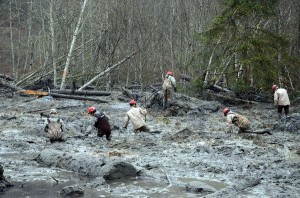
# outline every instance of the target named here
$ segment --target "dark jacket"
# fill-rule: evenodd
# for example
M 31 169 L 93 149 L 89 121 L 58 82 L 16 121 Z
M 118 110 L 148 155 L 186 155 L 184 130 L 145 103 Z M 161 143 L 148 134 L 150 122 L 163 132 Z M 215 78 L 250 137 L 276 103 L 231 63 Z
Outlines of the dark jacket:
M 101 136 L 106 135 L 106 138 L 109 142 L 111 139 L 111 129 L 108 119 L 103 112 L 100 112 L 96 111 L 94 115 L 97 119 L 95 123 L 94 122 L 94 126 L 98 129 L 98 134 L 96 134 L 100 137 L 103 137 Z

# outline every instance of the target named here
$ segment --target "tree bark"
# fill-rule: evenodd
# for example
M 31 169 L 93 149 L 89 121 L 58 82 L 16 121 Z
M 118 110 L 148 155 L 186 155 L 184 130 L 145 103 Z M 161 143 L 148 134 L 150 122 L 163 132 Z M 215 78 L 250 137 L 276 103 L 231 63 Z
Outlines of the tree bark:
M 64 70 L 60 88 L 61 90 L 65 88 L 65 83 L 67 75 L 68 72 L 71 59 L 74 46 L 76 41 L 77 35 L 79 31 L 79 27 L 80 27 L 83 14 L 85 7 L 88 1 L 89 0 L 84 0 L 78 20 L 76 28 L 74 32 L 73 37 L 69 51 L 67 58 L 66 63 Z
M 21 88 L 16 86 L 17 85 L 11 84 L 7 82 L 1 78 L 0 79 L 0 85 L 4 87 L 12 89 L 13 91 L 17 91 L 22 90 Z
M 12 0 L 10 0 L 9 3 L 9 18 L 10 30 L 10 34 L 11 50 L 11 58 L 13 74 L 14 77 L 17 77 L 17 71 L 15 63 L 14 45 L 13 40 L 13 34 L 12 19 Z
M 72 90 L 51 90 L 51 95 L 52 93 L 65 94 L 79 95 L 96 96 L 110 96 L 111 94 L 111 93 L 103 91 L 81 91 L 75 90 L 73 93 Z
M 208 81 L 210 76 L 209 72 L 210 72 L 212 60 L 214 55 L 215 50 L 221 41 L 223 35 L 222 33 L 217 43 L 213 49 L 212 53 L 209 60 L 206 71 L 206 73 L 204 81 L 204 86 L 208 85 Z
M 53 70 L 53 83 L 56 88 L 57 86 L 57 72 L 55 56 L 56 52 L 55 43 L 55 36 L 54 27 L 53 10 L 53 0 L 51 0 L 50 3 L 50 24 L 51 40 L 51 49 L 52 53 L 51 54 L 51 58 Z
M 63 94 L 51 93 L 50 95 L 55 98 L 64 98 L 71 99 L 84 100 L 95 101 L 103 103 L 107 103 L 108 101 L 96 98 L 86 97 L 79 96 L 69 95 Z

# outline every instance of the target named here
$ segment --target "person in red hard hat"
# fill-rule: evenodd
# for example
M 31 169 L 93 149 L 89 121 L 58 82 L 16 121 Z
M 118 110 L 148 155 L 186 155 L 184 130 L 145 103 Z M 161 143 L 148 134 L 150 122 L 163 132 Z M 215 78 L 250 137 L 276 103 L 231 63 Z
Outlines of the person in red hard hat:
M 99 137 L 103 137 L 105 135 L 107 140 L 110 141 L 111 139 L 111 128 L 107 117 L 103 112 L 97 111 L 95 107 L 92 106 L 88 108 L 88 114 L 92 115 L 93 116 L 97 119 L 94 124 L 98 131 L 97 136 Z
M 173 94 L 174 90 L 175 92 L 177 91 L 176 82 L 175 78 L 173 76 L 173 72 L 169 71 L 168 71 L 164 79 L 163 86 L 162 84 L 163 90 L 163 105 L 164 109 L 166 109 L 168 105 L 168 101 L 171 102 L 173 98 Z
M 281 118 L 282 111 L 284 108 L 284 112 L 285 116 L 288 116 L 289 112 L 290 101 L 289 98 L 288 94 L 286 89 L 282 88 L 280 88 L 276 85 L 274 85 L 272 86 L 272 90 L 274 93 L 274 107 L 277 108 L 279 118 Z
M 137 103 L 135 100 L 131 100 L 129 103 L 130 107 L 131 107 L 129 111 L 126 113 L 125 122 L 123 128 L 127 128 L 130 119 L 133 126 L 134 132 L 142 131 L 147 132 L 149 132 L 150 131 L 148 127 L 146 125 L 145 117 L 147 113 L 147 110 L 139 107 L 137 107 Z
M 232 111 L 228 108 L 224 108 L 223 113 L 225 114 L 223 115 L 227 117 L 227 121 L 228 131 L 226 132 L 233 132 L 233 125 L 238 126 L 239 128 L 239 133 L 242 132 L 247 132 L 251 131 L 250 125 L 250 121 L 245 117 Z

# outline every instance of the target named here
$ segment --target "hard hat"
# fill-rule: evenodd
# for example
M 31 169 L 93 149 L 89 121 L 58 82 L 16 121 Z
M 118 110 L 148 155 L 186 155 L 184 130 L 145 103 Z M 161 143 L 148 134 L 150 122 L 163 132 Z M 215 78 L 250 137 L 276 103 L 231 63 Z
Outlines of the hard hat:
M 223 112 L 224 114 L 225 117 L 230 110 L 228 109 L 230 108 L 224 108 Z
M 50 109 L 50 114 L 57 114 L 57 110 L 54 108 L 52 109 Z
M 278 86 L 274 85 L 272 87 L 272 91 L 275 91 L 277 87 Z
M 173 72 L 172 71 L 168 71 L 167 74 L 168 75 L 169 75 L 173 76 Z
M 132 100 L 128 103 L 131 105 L 135 105 L 136 103 L 136 101 L 134 100 Z
M 96 108 L 91 106 L 91 107 L 88 108 L 88 113 L 90 114 L 95 112 L 96 110 Z

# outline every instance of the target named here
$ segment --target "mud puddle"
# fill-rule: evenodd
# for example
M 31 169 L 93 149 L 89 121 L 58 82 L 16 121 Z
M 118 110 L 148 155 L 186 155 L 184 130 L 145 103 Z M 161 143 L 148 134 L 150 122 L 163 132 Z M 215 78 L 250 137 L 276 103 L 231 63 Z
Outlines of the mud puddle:
M 176 178 L 178 181 L 186 183 L 196 182 L 200 182 L 208 185 L 212 187 L 217 190 L 220 190 L 227 187 L 228 186 L 230 185 L 227 184 L 222 182 L 211 180 L 204 179 L 190 178 L 186 178 L 182 177 L 180 178 Z
M 10 198 L 24 197 L 33 198 L 47 198 L 56 197 L 60 194 L 59 193 L 64 187 L 77 184 L 73 182 L 75 181 L 70 181 L 63 183 L 54 183 L 50 181 L 36 181 L 27 183 L 16 182 L 14 187 L 12 188 L 8 188 L 3 195 L 3 197 Z M 72 195 L 73 198 L 79 197 L 84 198 L 96 197 L 100 194 L 97 191 L 89 189 L 84 191 L 86 192 L 82 195 Z
M 112 194 L 112 195 L 108 197 L 116 197 L 116 198 L 121 196 L 121 194 L 115 194 L 114 191 L 119 192 L 117 193 L 123 192 L 122 196 L 135 197 L 152 197 L 150 198 L 158 197 L 156 198 L 163 197 L 174 197 L 189 198 L 200 197 L 196 195 L 191 193 L 186 192 L 184 187 L 180 186 L 169 186 L 169 184 L 163 184 L 151 181 L 152 180 L 148 180 L 128 179 L 130 180 L 120 181 L 110 183 L 110 188 L 113 189 Z

